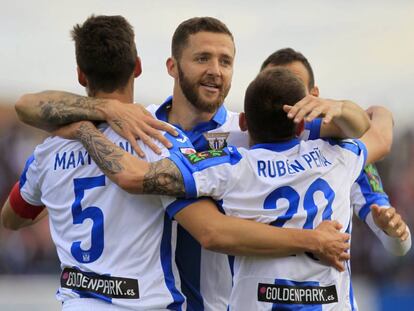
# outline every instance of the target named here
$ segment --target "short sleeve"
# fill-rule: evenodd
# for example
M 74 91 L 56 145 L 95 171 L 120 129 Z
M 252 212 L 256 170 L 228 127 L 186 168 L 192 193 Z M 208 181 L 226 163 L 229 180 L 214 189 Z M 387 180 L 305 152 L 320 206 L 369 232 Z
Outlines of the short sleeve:
M 349 172 L 351 180 L 355 182 L 360 175 L 366 163 L 367 157 L 367 150 L 365 144 L 359 140 L 348 139 L 342 140 L 337 141 L 329 139 L 330 143 L 336 144 L 342 148 L 344 158 L 346 166 Z
M 38 169 L 36 160 L 34 154 L 27 159 L 23 172 L 20 177 L 19 185 L 21 197 L 28 203 L 32 205 L 39 206 L 43 205 L 41 198 L 41 190 L 38 183 L 39 177 Z
M 170 155 L 170 160 L 174 162 L 181 172 L 183 177 L 187 198 L 191 198 L 203 196 L 208 196 L 212 197 L 216 200 L 220 200 L 224 194 L 234 182 L 233 181 L 237 176 L 237 167 L 242 159 L 241 155 L 235 147 L 227 147 L 220 150 L 211 150 L 195 153 L 191 153 L 175 152 Z
M 372 204 L 376 204 L 380 206 L 390 206 L 388 195 L 384 192 L 381 179 L 377 170 L 374 164 L 368 164 L 363 170 L 358 178 L 352 187 L 351 192 L 351 203 L 354 209 L 355 215 L 363 221 L 365 222 L 367 216 L 370 212 L 370 207 Z

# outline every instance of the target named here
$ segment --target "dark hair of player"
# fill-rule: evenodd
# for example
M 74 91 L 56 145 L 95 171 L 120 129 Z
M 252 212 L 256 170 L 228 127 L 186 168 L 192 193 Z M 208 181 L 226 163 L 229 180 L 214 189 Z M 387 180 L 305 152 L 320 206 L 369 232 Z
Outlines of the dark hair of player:
M 294 122 L 287 117 L 287 113 L 283 109 L 283 105 L 293 105 L 305 97 L 306 94 L 303 82 L 287 69 L 280 67 L 265 69 L 251 82 L 246 91 L 245 95 L 244 108 L 248 130 L 251 137 L 255 143 L 268 143 L 291 139 L 295 136 L 296 127 Z
M 134 33 L 133 28 L 123 16 L 100 16 L 90 16 L 82 25 L 76 24 L 71 32 L 72 37 L 75 42 L 76 58 L 77 63 L 80 69 L 85 75 L 88 81 L 88 88 L 92 97 L 97 91 L 101 91 L 109 93 L 125 87 L 133 72 L 135 67 L 137 54 L 134 38 Z
M 182 50 L 186 47 L 189 36 L 201 32 L 208 32 L 226 34 L 230 36 L 233 42 L 234 40 L 233 35 L 224 23 L 217 19 L 212 17 L 197 17 L 186 20 L 179 25 L 173 34 L 171 51 L 174 58 L 178 60 L 181 56 Z
M 308 89 L 311 90 L 314 86 L 314 74 L 311 66 L 306 57 L 301 53 L 291 48 L 285 48 L 277 51 L 270 55 L 263 63 L 261 67 L 261 71 L 265 69 L 269 65 L 277 66 L 281 66 L 289 64 L 293 62 L 297 61 L 303 64 L 307 71 L 309 76 L 309 80 Z

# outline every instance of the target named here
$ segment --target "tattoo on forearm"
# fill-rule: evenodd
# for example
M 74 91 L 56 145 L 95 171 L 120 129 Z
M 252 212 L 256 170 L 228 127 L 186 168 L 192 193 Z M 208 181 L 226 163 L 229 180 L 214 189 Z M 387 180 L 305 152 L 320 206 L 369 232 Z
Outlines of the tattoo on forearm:
M 115 119 L 111 121 L 119 130 L 123 130 L 123 125 L 122 121 L 118 119 Z
M 62 125 L 78 121 L 96 119 L 96 106 L 100 104 L 102 100 L 74 95 L 62 95 L 58 100 L 50 99 L 46 101 L 40 101 L 38 105 L 40 108 L 40 115 L 42 119 L 54 125 Z
M 163 160 L 149 164 L 149 171 L 145 174 L 143 182 L 143 193 L 151 194 L 170 195 L 181 197 L 185 197 L 185 189 L 183 180 L 182 175 L 178 168 L 171 160 L 167 159 L 163 159 Z
M 115 145 L 100 133 L 93 132 L 89 126 L 85 125 L 81 125 L 77 132 L 77 136 L 95 162 L 99 167 L 106 175 L 110 174 L 114 174 L 118 173 L 124 169 L 120 161 L 123 155 L 123 150 Z

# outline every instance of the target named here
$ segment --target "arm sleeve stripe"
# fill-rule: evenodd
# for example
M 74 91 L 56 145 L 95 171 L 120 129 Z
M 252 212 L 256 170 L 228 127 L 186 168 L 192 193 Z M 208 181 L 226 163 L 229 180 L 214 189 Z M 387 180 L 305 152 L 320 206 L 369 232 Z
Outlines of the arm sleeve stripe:
M 25 201 L 21 195 L 18 181 L 12 189 L 9 197 L 9 201 L 10 205 L 16 214 L 23 218 L 27 219 L 31 219 L 33 220 L 42 212 L 45 207 L 43 206 L 35 206 L 30 204 Z
M 168 215 L 172 220 L 176 214 L 183 209 L 195 202 L 199 200 L 197 199 L 177 199 L 169 205 L 168 205 L 166 209 Z
M 191 170 L 185 164 L 185 160 L 181 160 L 179 153 L 171 153 L 169 157 L 170 160 L 173 161 L 180 171 L 182 175 L 184 183 L 186 195 L 187 198 L 193 198 L 197 197 L 197 191 L 195 181 Z
M 20 188 L 22 188 L 26 182 L 27 179 L 26 176 L 28 169 L 33 161 L 35 160 L 33 153 L 28 159 L 26 162 L 24 169 L 20 178 Z

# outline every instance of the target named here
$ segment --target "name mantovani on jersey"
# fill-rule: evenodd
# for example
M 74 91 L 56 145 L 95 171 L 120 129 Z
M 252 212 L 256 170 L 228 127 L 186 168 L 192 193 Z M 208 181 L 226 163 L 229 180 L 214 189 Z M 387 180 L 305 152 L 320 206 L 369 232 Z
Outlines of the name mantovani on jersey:
M 124 191 L 110 181 L 100 170 L 80 143 L 52 136 L 36 148 L 33 155 L 28 161 L 20 180 L 21 194 L 25 201 L 33 205 L 44 205 L 48 208 L 51 236 L 56 246 L 62 269 L 61 286 L 57 293 L 57 298 L 63 302 L 80 297 L 101 299 L 110 303 L 134 310 L 184 310 L 184 297 L 180 291 L 180 282 L 174 259 L 176 231 L 176 223 L 171 221 L 173 215 L 163 209 L 162 198 L 158 196 L 142 195 L 132 195 Z M 128 152 L 135 154 L 130 144 L 104 125 L 100 128 L 110 140 Z M 139 141 L 140 146 L 146 155 L 146 160 L 151 162 L 161 158 Z M 176 147 L 186 147 L 185 139 L 178 137 L 177 140 L 166 134 Z M 169 155 L 169 151 L 162 147 L 164 157 Z
M 186 193 L 190 196 L 211 196 L 222 204 L 223 211 L 229 215 L 283 227 L 313 229 L 322 221 L 327 219 L 338 220 L 343 226 L 342 231 L 346 231 L 351 222 L 352 214 L 350 203 L 351 186 L 360 174 L 366 158 L 366 150 L 364 145 L 358 141 L 325 141 L 320 139 L 311 141 L 292 140 L 288 142 L 273 144 L 259 144 L 248 150 L 241 148 L 229 147 L 222 150 L 203 152 L 191 155 L 173 153 L 170 157 L 185 174 Z M 230 300 L 230 310 L 276 310 L 280 308 L 290 309 L 300 307 L 312 307 L 316 310 L 355 310 L 349 270 L 342 273 L 333 268 L 322 264 L 311 254 L 299 254 L 295 256 L 272 259 L 260 257 L 236 256 L 234 264 L 234 285 Z

